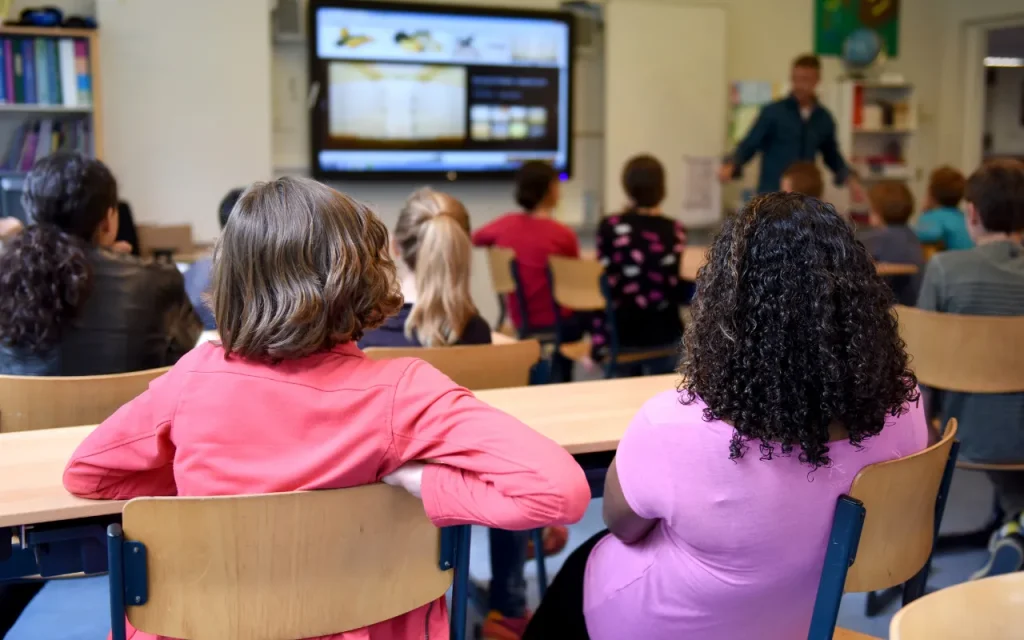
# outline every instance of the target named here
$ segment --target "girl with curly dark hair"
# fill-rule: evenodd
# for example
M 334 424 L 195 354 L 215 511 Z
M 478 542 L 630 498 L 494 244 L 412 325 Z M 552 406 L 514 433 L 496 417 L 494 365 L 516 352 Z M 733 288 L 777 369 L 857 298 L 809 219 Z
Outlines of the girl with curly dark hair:
M 201 329 L 186 296 L 182 277 L 173 265 L 147 264 L 118 250 L 118 212 L 117 185 L 111 172 L 102 162 L 76 154 L 60 153 L 41 159 L 27 176 L 22 203 L 31 223 L 0 255 L 0 373 L 27 375 L 89 375 L 118 373 L 170 365 L 195 344 Z
M 681 389 L 656 396 L 639 412 L 620 443 L 605 484 L 604 517 L 609 530 L 595 536 L 568 559 L 523 638 L 622 638 L 716 640 L 743 638 L 780 640 L 806 636 L 837 497 L 848 489 L 861 467 L 922 451 L 929 432 L 891 306 L 891 293 L 849 227 L 828 204 L 804 195 L 774 193 L 758 197 L 725 224 L 699 274 L 692 321 L 685 334 Z
M 385 226 L 369 208 L 324 185 L 299 177 L 252 185 L 237 201 L 214 251 L 212 303 L 221 340 L 196 347 L 146 391 L 101 424 L 75 452 L 64 474 L 64 487 L 73 494 L 98 500 L 161 495 L 210 496 L 341 488 L 385 481 L 421 498 L 426 514 L 439 526 L 472 523 L 513 531 L 578 521 L 591 499 L 583 470 L 564 449 L 512 417 L 485 404 L 424 361 L 409 358 L 372 361 L 361 352 L 356 342 L 399 310 L 403 302 Z M 322 638 L 363 637 L 409 640 L 447 637 L 449 625 L 444 596 L 364 632 L 329 634 Z M 133 640 L 155 640 L 154 636 L 139 631 Z

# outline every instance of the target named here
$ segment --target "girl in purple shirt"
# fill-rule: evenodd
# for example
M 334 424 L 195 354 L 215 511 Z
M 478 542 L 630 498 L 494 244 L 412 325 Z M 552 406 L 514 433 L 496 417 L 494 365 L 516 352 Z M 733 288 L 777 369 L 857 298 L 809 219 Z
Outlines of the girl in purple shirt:
M 604 517 L 608 528 L 574 551 L 549 589 L 523 639 L 567 639 L 724 640 L 743 638 L 790 640 L 807 634 L 837 497 L 849 489 L 856 474 L 867 465 L 912 454 L 925 448 L 929 436 L 916 383 L 890 307 L 891 293 L 853 233 L 831 206 L 804 195 L 773 193 L 755 199 L 724 226 L 698 279 L 691 326 L 686 330 L 679 391 L 657 395 L 641 409 L 621 441 L 605 484 Z

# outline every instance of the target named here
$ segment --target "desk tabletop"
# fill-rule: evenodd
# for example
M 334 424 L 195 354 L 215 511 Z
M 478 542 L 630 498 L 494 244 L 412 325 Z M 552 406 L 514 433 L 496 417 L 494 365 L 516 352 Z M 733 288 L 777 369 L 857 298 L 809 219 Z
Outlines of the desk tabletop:
M 674 387 L 678 380 L 676 375 L 658 376 L 481 391 L 475 395 L 483 401 L 514 416 L 559 444 L 573 455 L 615 450 L 630 421 L 644 403 L 656 394 Z M 121 512 L 124 502 L 83 500 L 69 495 L 62 486 L 62 474 L 66 463 L 77 446 L 96 427 L 82 426 L 0 434 L 0 527 L 22 525 L 115 514 Z

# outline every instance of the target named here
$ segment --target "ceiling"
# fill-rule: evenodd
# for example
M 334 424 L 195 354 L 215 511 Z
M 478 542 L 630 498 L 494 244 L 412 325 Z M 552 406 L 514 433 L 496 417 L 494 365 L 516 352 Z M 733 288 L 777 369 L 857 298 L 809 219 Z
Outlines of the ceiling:
M 991 30 L 989 34 L 987 56 L 1000 57 L 1009 57 L 1024 58 L 1024 26 Z

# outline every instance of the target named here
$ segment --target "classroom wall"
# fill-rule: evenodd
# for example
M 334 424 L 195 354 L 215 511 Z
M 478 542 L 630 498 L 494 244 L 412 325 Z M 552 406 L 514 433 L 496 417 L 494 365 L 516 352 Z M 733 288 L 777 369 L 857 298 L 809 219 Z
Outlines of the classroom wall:
M 123 197 L 130 202 L 140 223 L 191 223 L 197 240 L 212 240 L 218 232 L 217 205 L 228 189 L 271 177 L 270 54 L 269 2 L 260 0 L 98 0 L 97 13 L 101 28 L 100 42 L 105 128 L 105 158 L 121 184 Z
M 991 136 L 992 145 L 988 153 L 998 155 L 1009 155 L 1024 156 L 1024 68 L 996 68 L 990 70 L 995 81 L 987 87 L 986 104 L 986 133 Z

